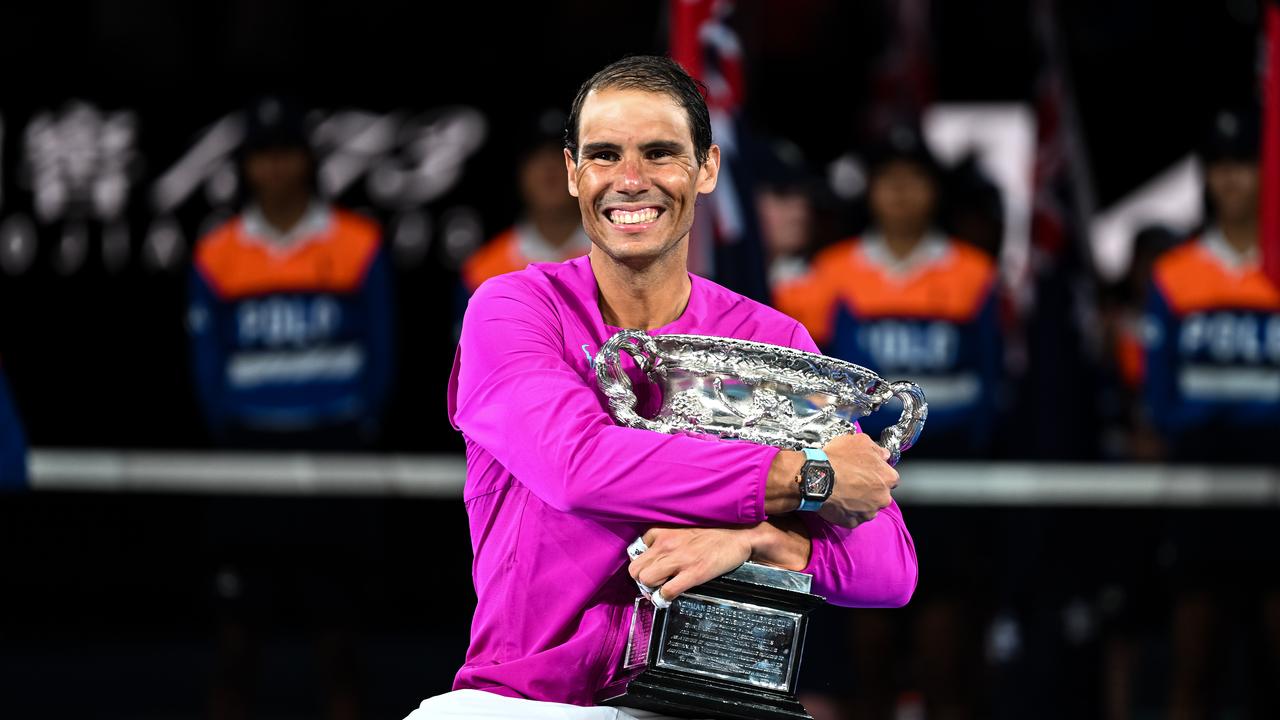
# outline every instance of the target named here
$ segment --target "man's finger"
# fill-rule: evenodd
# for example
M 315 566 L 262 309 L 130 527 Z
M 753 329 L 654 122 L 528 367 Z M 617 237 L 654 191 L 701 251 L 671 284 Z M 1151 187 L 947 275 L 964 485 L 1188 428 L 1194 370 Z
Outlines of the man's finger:
M 633 577 L 646 585 L 653 586 L 661 585 L 681 570 L 677 562 L 669 557 L 653 557 L 648 562 L 639 566 Z M 639 563 L 647 558 L 643 556 L 635 563 Z
M 648 550 L 648 545 L 644 538 L 638 538 L 626 548 L 627 556 L 632 560 L 636 559 Z
M 668 580 L 663 584 L 661 592 L 663 598 L 670 602 L 683 593 L 691 588 L 706 582 L 709 578 L 700 577 L 700 574 L 689 571 L 683 571 Z
M 669 573 L 665 573 L 653 570 L 646 570 L 635 576 L 636 580 L 648 586 L 653 587 L 661 586 L 668 582 L 671 576 Z
M 652 559 L 641 555 L 632 560 L 628 566 L 628 573 L 633 579 L 637 579 L 641 570 L 652 563 Z

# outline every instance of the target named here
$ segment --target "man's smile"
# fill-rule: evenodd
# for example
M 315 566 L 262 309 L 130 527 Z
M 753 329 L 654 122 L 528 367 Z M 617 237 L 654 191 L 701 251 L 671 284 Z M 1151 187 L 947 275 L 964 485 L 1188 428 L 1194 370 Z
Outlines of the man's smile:
M 649 204 L 610 204 L 603 209 L 602 214 L 614 229 L 624 232 L 638 232 L 653 226 L 661 215 L 666 212 L 666 208 L 659 205 Z

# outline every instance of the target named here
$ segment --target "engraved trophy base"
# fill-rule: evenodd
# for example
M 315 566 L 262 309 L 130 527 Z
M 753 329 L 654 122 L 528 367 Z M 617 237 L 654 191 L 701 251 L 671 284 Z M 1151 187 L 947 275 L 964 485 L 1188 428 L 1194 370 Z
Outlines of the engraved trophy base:
M 796 687 L 808 614 L 825 600 L 808 592 L 812 576 L 746 562 L 741 568 L 685 592 L 666 609 L 656 609 L 645 597 L 636 599 L 624 663 L 625 679 L 603 689 L 597 696 L 598 704 L 652 710 L 669 716 L 734 720 L 813 720 L 796 698 Z

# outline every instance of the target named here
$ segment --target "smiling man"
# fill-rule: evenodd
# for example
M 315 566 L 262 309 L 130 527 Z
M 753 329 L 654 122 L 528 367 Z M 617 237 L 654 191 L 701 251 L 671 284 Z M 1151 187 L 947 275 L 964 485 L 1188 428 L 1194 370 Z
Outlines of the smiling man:
M 450 693 L 426 700 L 411 718 L 552 718 L 596 720 L 657 717 L 651 713 L 593 706 L 597 691 L 618 678 L 636 587 L 633 578 L 657 587 L 667 600 L 750 559 L 814 574 L 814 590 L 838 605 L 899 607 L 909 599 L 917 580 L 914 548 L 890 491 L 899 480 L 882 450 L 862 434 L 842 436 L 823 448 L 835 479 L 827 493 L 801 487 L 806 454 L 742 442 L 657 433 L 615 425 L 596 383 L 591 358 L 603 343 L 621 328 L 726 336 L 817 351 L 812 340 L 797 321 L 687 272 L 688 237 L 698 196 L 715 190 L 720 150 L 712 143 L 708 112 L 697 84 L 674 61 L 640 55 L 611 64 L 582 85 L 567 122 L 565 158 L 569 193 L 577 198 L 592 249 L 586 257 L 499 276 L 481 285 L 468 307 L 449 388 L 449 415 L 466 440 L 468 469 L 464 498 L 470 521 L 477 603 L 467 657 Z M 655 410 L 660 398 L 645 395 L 641 375 L 631 367 L 643 412 Z M 639 535 L 651 548 L 629 564 L 624 550 Z

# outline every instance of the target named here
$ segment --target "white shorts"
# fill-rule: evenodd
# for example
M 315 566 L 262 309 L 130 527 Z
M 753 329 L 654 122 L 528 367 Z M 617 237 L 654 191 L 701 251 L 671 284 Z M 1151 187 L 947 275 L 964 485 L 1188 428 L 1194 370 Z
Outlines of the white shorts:
M 404 720 L 675 720 L 674 718 L 643 710 L 627 708 L 601 707 L 589 707 L 508 697 L 479 690 L 465 689 L 450 692 L 427 699 L 414 711 L 407 716 Z

